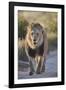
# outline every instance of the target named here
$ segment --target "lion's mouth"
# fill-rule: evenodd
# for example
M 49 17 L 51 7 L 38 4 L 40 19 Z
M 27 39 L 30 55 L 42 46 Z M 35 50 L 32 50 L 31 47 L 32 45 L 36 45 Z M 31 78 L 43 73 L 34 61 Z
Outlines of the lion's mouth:
M 37 41 L 33 41 L 32 44 L 34 47 L 37 47 Z
M 38 43 L 34 42 L 34 46 L 35 45 Z

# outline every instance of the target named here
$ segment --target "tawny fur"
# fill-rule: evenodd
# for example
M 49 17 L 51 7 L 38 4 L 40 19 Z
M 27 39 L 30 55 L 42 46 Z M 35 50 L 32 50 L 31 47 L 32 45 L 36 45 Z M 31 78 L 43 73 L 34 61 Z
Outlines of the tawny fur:
M 42 71 L 43 66 L 44 68 L 46 68 L 42 65 L 45 64 L 46 59 L 48 50 L 48 41 L 46 32 L 42 26 L 38 23 L 35 24 L 32 25 L 34 26 L 30 25 L 28 26 L 27 31 L 26 37 L 25 40 L 25 50 L 29 60 L 30 66 L 30 72 L 32 72 L 32 74 L 35 73 L 41 73 Z M 38 37 L 36 37 L 37 45 L 34 45 L 33 42 L 33 38 L 31 32 L 33 31 L 33 29 L 35 34 L 37 33 L 35 32 L 39 33 Z M 36 52 L 34 57 L 30 56 L 29 51 L 30 48 L 31 50 Z M 41 47 L 44 47 L 42 49 L 43 53 L 41 54 L 37 52 L 40 52 L 41 48 Z M 43 46 L 40 45 L 45 45 Z M 35 29 L 36 29 L 35 31 L 34 29 Z M 34 28 L 34 27 L 35 27 L 36 28 Z M 40 49 L 39 50 L 39 48 L 40 48 Z

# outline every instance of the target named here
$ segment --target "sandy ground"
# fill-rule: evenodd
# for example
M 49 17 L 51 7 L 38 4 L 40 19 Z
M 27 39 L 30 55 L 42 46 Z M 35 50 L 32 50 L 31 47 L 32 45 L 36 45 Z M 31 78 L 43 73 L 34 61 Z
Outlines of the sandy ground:
M 19 68 L 18 75 L 18 79 L 22 79 L 35 78 L 44 78 L 53 77 L 57 77 L 57 51 L 51 51 L 53 52 L 49 52 L 49 54 L 47 58 L 45 68 L 46 66 L 45 71 L 45 72 L 41 74 L 35 74 L 31 76 L 29 76 L 29 62 L 26 62 L 19 60 Z

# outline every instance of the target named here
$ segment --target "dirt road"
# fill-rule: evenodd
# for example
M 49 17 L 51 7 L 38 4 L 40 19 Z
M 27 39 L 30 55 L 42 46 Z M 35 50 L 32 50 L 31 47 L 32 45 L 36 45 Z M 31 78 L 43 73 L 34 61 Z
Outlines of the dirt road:
M 46 68 L 44 73 L 40 74 L 36 75 L 38 74 L 31 75 L 33 76 L 29 76 L 29 63 L 28 62 L 20 61 L 19 62 L 20 65 L 18 73 L 18 78 L 21 79 L 35 78 L 44 78 L 53 77 L 57 77 L 57 51 L 53 51 L 51 52 L 50 52 L 47 58 L 46 63 Z M 23 69 L 23 67 L 24 67 L 24 68 Z

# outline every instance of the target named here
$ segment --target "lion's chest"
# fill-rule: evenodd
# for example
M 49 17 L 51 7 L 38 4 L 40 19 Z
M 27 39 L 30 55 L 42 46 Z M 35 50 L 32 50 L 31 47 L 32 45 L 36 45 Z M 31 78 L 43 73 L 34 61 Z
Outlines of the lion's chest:
M 29 56 L 34 57 L 37 55 L 42 56 L 43 56 L 44 50 L 44 42 L 41 46 L 35 49 L 33 49 L 29 47 L 28 48 L 28 52 Z

